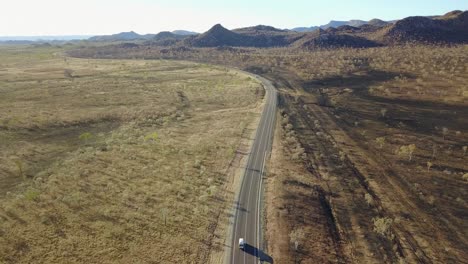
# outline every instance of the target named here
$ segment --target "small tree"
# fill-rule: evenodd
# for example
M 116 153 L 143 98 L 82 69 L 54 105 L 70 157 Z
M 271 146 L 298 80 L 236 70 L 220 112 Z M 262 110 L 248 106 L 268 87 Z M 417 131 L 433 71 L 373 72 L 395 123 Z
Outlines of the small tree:
M 463 180 L 468 181 L 468 173 L 465 173 L 462 177 Z
M 445 127 L 442 128 L 443 139 L 444 141 L 447 134 L 448 136 L 449 130 L 449 129 Z
M 162 220 L 164 221 L 164 226 L 168 225 L 167 224 L 167 220 L 168 210 L 166 208 L 162 208 L 160 211 Z
M 84 141 L 87 144 L 89 140 L 90 139 L 92 138 L 92 134 L 89 132 L 84 132 L 86 133 L 82 133 L 79 137 L 79 139 Z
M 412 159 L 413 154 L 416 149 L 416 145 L 414 144 L 410 144 L 411 145 L 408 145 L 409 154 L 408 152 L 409 157 L 409 161 L 413 160 Z
M 387 109 L 385 108 L 381 109 L 380 111 L 382 118 L 385 118 L 387 111 Z
M 372 206 L 374 204 L 374 200 L 372 196 L 373 195 L 371 195 L 368 193 L 367 192 L 364 196 L 364 198 L 366 202 L 369 206 Z
M 411 161 L 412 159 L 413 154 L 416 148 L 415 144 L 411 144 L 409 145 L 405 145 L 400 147 L 397 151 L 397 155 L 402 156 L 408 156 L 408 160 Z
M 18 170 L 18 175 L 22 178 L 26 178 L 24 177 L 23 166 L 23 162 L 19 159 L 15 160 L 14 161 L 16 165 Z
M 375 141 L 378 145 L 381 150 L 385 144 L 385 137 L 379 137 L 375 139 Z
M 157 132 L 152 132 L 154 133 L 151 133 L 145 136 L 145 141 L 156 141 L 158 139 L 158 135 Z
M 429 161 L 425 164 L 427 165 L 427 170 L 430 171 L 430 170 L 433 165 L 433 163 Z
M 296 253 L 295 255 L 296 261 L 295 259 L 295 263 L 297 263 L 297 253 L 299 249 L 299 246 L 302 244 L 305 237 L 305 236 L 302 230 L 296 228 L 289 234 L 290 238 L 290 242 L 294 245 L 294 249 Z
M 375 232 L 385 237 L 392 239 L 393 237 L 393 235 L 391 231 L 391 227 L 393 223 L 393 220 L 389 218 L 385 217 L 376 217 L 378 218 L 373 218 L 372 220 L 374 224 L 374 229 L 373 227 L 374 232 Z

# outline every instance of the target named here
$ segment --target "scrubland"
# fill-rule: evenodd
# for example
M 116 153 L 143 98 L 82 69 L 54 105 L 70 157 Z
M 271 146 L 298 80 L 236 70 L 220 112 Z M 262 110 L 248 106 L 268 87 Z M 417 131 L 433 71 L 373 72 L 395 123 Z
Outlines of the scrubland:
M 0 53 L 0 262 L 13 263 L 206 263 L 215 247 L 213 241 L 218 222 L 228 222 L 222 210 L 232 198 L 225 190 L 228 179 L 227 171 L 248 126 L 257 118 L 263 90 L 260 84 L 244 74 L 224 68 L 182 61 L 149 60 L 113 60 L 79 59 L 64 57 L 62 48 L 52 47 L 2 46 Z
M 273 190 L 283 190 L 282 203 L 270 207 L 271 211 L 282 213 L 289 219 L 291 243 L 299 238 L 318 237 L 316 241 L 301 240 L 302 246 L 297 254 L 304 263 L 313 263 L 315 258 L 323 258 L 323 248 L 328 248 L 327 261 L 345 262 L 459 263 L 466 259 L 467 199 L 466 185 L 468 132 L 467 90 L 466 82 L 468 78 L 466 46 L 444 47 L 407 46 L 364 50 L 321 51 L 304 57 L 294 67 L 297 71 L 279 70 L 278 85 L 282 87 L 283 131 L 284 150 L 278 150 L 289 154 L 291 161 L 303 164 L 288 179 L 281 173 L 272 173 L 272 178 L 283 179 L 283 185 L 272 185 Z M 272 170 L 282 172 L 284 166 L 271 163 Z M 300 147 L 291 148 L 290 141 L 300 142 Z M 290 246 L 288 256 L 295 256 L 296 252 Z M 328 230 L 329 236 L 323 236 L 323 229 Z M 278 250 L 277 256 L 286 252 Z M 304 176 L 303 167 L 309 172 Z M 324 228 L 316 230 L 321 224 Z M 307 209 L 311 203 L 313 208 Z
M 468 115 L 468 45 L 451 46 L 408 44 L 403 45 L 361 49 L 317 49 L 310 51 L 288 48 L 255 49 L 251 48 L 175 48 L 127 49 L 124 54 L 119 47 L 81 49 L 75 52 L 75 56 L 167 58 L 199 61 L 239 67 L 262 75 L 274 81 L 279 91 L 280 110 L 277 135 L 268 174 L 266 202 L 266 250 L 276 262 L 287 263 L 298 261 L 305 263 L 327 262 L 352 263 L 462 263 L 468 259 L 467 223 L 468 209 L 467 177 Z

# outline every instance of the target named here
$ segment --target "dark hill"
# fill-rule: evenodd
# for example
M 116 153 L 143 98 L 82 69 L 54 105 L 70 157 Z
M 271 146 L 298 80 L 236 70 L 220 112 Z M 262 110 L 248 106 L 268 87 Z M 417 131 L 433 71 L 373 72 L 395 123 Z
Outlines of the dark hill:
M 352 33 L 356 32 L 360 30 L 360 28 L 347 25 L 342 25 L 344 26 L 337 27 L 335 32 L 341 32 Z
M 306 35 L 306 36 L 298 41 L 293 45 L 299 48 L 307 49 L 328 48 L 339 48 L 343 47 L 358 48 L 364 48 L 381 46 L 376 42 L 372 41 L 362 37 L 345 34 L 340 34 L 324 32 L 315 31 Z
M 442 16 L 436 17 L 436 19 L 451 19 L 455 18 L 464 12 L 460 10 L 455 10 L 450 12 L 449 12 L 445 14 Z
M 377 27 L 382 27 L 388 25 L 389 23 L 385 21 L 378 19 L 373 19 L 371 20 L 366 24 L 369 25 Z
M 182 39 L 188 37 L 188 35 L 181 35 L 175 34 L 171 32 L 167 31 L 163 31 L 153 36 L 152 40 L 159 40 L 176 39 L 174 40 Z
M 164 31 L 160 32 L 153 37 L 154 40 L 160 40 L 165 39 L 176 38 L 177 35 L 174 34 L 168 31 Z
M 390 27 L 384 28 L 382 40 L 388 43 L 422 42 L 439 43 L 464 43 L 468 42 L 468 11 L 463 12 L 457 12 L 433 19 L 431 18 L 418 16 L 406 18 L 398 21 Z
M 288 31 L 284 30 L 278 29 L 271 26 L 261 25 L 257 25 L 257 26 L 242 28 L 232 30 L 233 32 L 241 34 L 253 35 L 264 34 L 287 33 L 286 32 Z
M 190 37 L 188 36 L 190 35 L 181 35 L 175 34 L 171 32 L 165 31 L 163 31 L 159 33 L 155 35 L 154 34 L 151 38 L 150 37 L 148 42 L 150 45 L 157 46 L 171 46 L 176 44 L 182 40 Z
M 198 36 L 187 39 L 186 44 L 196 47 L 218 47 L 222 46 L 243 47 L 274 47 L 287 46 L 303 36 L 303 34 L 285 31 L 266 26 L 260 26 L 238 29 L 234 31 L 231 31 L 217 24 L 208 31 Z
M 250 46 L 252 42 L 252 38 L 247 36 L 242 35 L 231 31 L 225 28 L 222 25 L 218 24 L 211 28 L 211 29 L 204 33 L 195 37 L 187 39 L 187 43 L 193 46 L 198 47 L 206 47 L 229 46 Z

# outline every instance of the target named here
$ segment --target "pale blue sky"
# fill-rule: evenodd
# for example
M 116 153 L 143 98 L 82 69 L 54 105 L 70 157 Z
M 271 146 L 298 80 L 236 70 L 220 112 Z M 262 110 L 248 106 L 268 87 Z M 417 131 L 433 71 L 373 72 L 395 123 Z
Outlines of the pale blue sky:
M 208 30 L 213 24 L 220 23 L 230 29 L 261 24 L 271 25 L 280 28 L 289 28 L 301 26 L 309 26 L 326 24 L 331 20 L 345 20 L 356 19 L 369 20 L 373 18 L 378 18 L 386 20 L 398 19 L 413 15 L 439 15 L 456 9 L 463 10 L 468 10 L 468 0 L 362 0 L 358 1 L 346 0 L 268 0 L 237 0 L 233 1 L 211 0 L 174 0 L 168 1 L 152 0 L 1 0 L 0 11 L 0 36 L 41 35 L 109 34 L 132 30 L 142 34 L 147 33 L 155 33 L 165 30 L 185 29 L 200 32 Z

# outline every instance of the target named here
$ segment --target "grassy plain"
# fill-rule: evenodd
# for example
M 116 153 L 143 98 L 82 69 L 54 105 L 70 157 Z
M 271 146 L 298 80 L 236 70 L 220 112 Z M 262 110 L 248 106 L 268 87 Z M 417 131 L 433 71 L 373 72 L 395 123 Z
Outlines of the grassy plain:
M 116 60 L 75 59 L 61 56 L 63 49 L 54 47 L 1 46 L 0 54 L 0 262 L 15 263 L 206 263 L 213 248 L 212 241 L 218 221 L 228 221 L 221 209 L 228 203 L 224 189 L 227 179 L 226 172 L 249 125 L 256 119 L 263 92 L 261 85 L 246 75 L 219 67 L 180 61 Z

